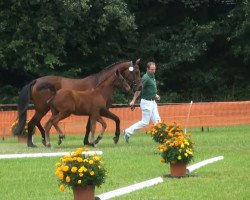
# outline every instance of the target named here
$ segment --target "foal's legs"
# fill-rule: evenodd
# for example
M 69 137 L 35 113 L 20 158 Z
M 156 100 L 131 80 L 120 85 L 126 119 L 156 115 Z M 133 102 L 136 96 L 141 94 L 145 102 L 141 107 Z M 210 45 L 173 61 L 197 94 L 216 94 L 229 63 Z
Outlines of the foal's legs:
M 98 144 L 99 142 L 103 137 L 103 135 L 106 129 L 107 125 L 106 123 L 101 116 L 96 120 L 100 123 L 101 123 L 102 127 L 101 133 L 100 134 L 95 141 L 95 144 Z
M 113 122 L 114 120 L 116 124 L 115 137 L 113 139 L 115 144 L 117 144 L 119 140 L 120 132 L 120 121 L 119 117 L 114 114 L 107 109 L 102 109 L 100 113 L 101 115 L 102 116 L 113 120 Z M 88 141 L 90 130 L 91 125 L 90 118 L 89 116 L 88 122 L 86 127 L 86 131 L 84 139 L 84 145 L 88 145 L 89 143 L 89 139 Z
M 115 137 L 113 137 L 114 143 L 117 144 L 119 140 L 120 132 L 120 120 L 118 116 L 111 112 L 107 109 L 102 109 L 100 113 L 101 115 L 102 116 L 103 116 L 110 119 L 114 120 L 116 124 Z
M 56 129 L 59 134 L 58 140 L 58 144 L 59 146 L 62 142 L 62 141 L 65 137 L 65 136 L 62 131 L 60 127 L 59 128 L 58 124 L 56 125 L 54 124 L 55 129 Z
M 60 121 L 68 117 L 69 116 L 71 115 L 67 113 L 60 113 L 62 112 L 58 113 L 57 115 L 52 115 L 50 119 L 46 122 L 45 127 L 46 144 L 49 148 L 51 146 L 50 141 L 49 132 L 53 124 L 54 127 L 58 127 L 58 125 L 59 121 Z M 59 135 L 63 134 L 60 128 L 59 128 L 61 133 L 59 133 Z

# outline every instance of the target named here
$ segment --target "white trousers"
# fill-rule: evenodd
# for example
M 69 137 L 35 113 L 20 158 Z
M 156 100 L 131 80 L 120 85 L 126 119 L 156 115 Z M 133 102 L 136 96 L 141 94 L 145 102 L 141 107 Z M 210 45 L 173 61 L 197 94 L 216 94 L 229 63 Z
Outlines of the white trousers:
M 141 98 L 140 107 L 142 111 L 142 117 L 141 121 L 138 122 L 134 124 L 125 130 L 125 132 L 131 135 L 136 131 L 148 125 L 151 119 L 154 124 L 161 121 L 161 118 L 160 118 L 156 102 L 152 100 L 148 100 L 142 99 Z

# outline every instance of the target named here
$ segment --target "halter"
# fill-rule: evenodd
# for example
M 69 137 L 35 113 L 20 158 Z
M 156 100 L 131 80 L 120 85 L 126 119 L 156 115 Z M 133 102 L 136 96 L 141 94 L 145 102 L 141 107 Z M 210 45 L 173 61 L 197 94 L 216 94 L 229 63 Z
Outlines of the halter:
M 136 80 L 130 81 L 131 80 L 127 80 L 129 85 L 133 91 L 134 93 L 135 91 L 135 89 L 137 86 Z M 135 71 L 135 68 L 133 62 L 129 68 L 128 67 L 129 71 L 129 75 L 130 74 L 134 75 L 135 78 L 134 69 Z

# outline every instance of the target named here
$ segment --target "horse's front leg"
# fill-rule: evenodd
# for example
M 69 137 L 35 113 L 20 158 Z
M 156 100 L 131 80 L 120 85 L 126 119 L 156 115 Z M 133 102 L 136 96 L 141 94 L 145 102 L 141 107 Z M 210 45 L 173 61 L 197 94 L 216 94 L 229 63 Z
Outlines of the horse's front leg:
M 101 116 L 96 120 L 100 123 L 101 123 L 102 127 L 101 133 L 100 134 L 95 141 L 95 144 L 98 144 L 99 142 L 103 137 L 103 135 L 106 129 L 107 125 L 106 123 Z
M 120 132 L 120 121 L 119 117 L 114 114 L 107 109 L 102 109 L 100 115 L 113 120 L 113 122 L 114 120 L 116 124 L 115 137 L 113 139 L 115 144 L 117 144 L 119 140 Z
M 91 132 L 90 130 L 91 134 L 90 141 L 89 140 L 89 145 L 94 147 L 95 145 L 94 140 L 94 136 L 96 128 L 96 120 L 97 119 L 93 118 L 90 120 L 91 126 Z
M 90 117 L 89 116 L 88 121 L 86 127 L 86 132 L 84 138 L 83 144 L 85 145 L 89 145 L 89 137 L 91 125 L 90 121 Z

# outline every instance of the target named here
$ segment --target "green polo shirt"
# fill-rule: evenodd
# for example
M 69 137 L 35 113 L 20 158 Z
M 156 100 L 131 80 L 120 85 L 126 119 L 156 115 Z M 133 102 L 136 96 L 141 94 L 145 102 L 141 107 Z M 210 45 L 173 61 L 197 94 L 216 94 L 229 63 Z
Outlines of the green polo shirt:
M 155 97 L 157 93 L 157 88 L 156 83 L 155 76 L 148 73 L 147 73 L 143 75 L 142 80 L 142 85 L 141 98 L 143 99 L 150 100 L 155 99 Z

